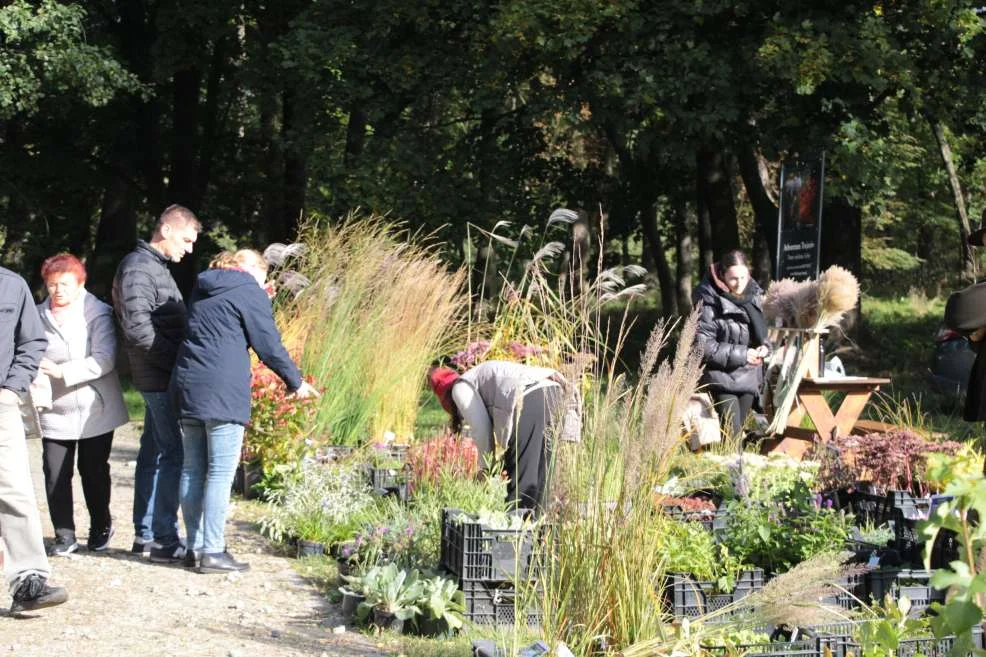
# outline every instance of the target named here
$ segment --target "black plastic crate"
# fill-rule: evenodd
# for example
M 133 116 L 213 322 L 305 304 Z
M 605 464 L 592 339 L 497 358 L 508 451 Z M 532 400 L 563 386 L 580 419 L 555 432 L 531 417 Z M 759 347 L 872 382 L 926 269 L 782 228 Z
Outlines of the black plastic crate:
M 914 657 L 919 654 L 925 657 L 948 657 L 955 643 L 956 637 L 950 636 L 939 639 L 934 637 L 901 640 L 896 652 L 897 657 Z M 861 647 L 851 637 L 838 644 L 840 652 L 832 652 L 833 657 L 846 657 L 850 653 L 854 655 L 861 655 Z M 983 630 L 979 627 L 974 627 L 972 633 L 973 648 L 983 649 Z
M 892 499 L 892 502 L 895 509 L 899 509 L 907 519 L 916 520 L 927 519 L 931 509 L 932 501 L 932 497 L 916 497 L 906 491 L 898 490 L 888 492 L 888 497 Z
M 723 608 L 764 587 L 764 573 L 762 569 L 753 569 L 739 573 L 735 589 L 730 593 L 717 593 L 714 582 L 697 580 L 692 575 L 684 573 L 670 573 L 665 583 L 664 592 L 665 603 L 676 619 L 697 617 Z
M 456 509 L 443 509 L 442 518 L 441 566 L 461 580 L 495 582 L 525 580 L 532 576 L 534 531 L 530 528 L 517 530 L 505 529 L 494 529 L 477 522 L 470 522 L 463 519 L 466 514 Z M 511 515 L 523 517 L 527 513 L 523 510 L 516 510 Z
M 894 600 L 898 600 L 905 596 L 911 601 L 911 615 L 920 615 L 927 609 L 933 601 L 945 602 L 945 591 L 933 588 L 930 584 L 932 571 L 927 570 L 882 568 L 868 572 L 865 577 L 867 594 L 879 603 L 888 592 Z
M 894 501 L 892 497 L 871 494 L 858 491 L 853 491 L 848 497 L 848 506 L 854 515 L 857 525 L 869 524 L 879 526 L 890 522 L 893 518 Z
M 535 593 L 529 601 L 525 596 L 519 595 L 516 587 L 509 583 L 500 583 L 477 581 L 460 581 L 460 589 L 463 593 L 465 605 L 465 618 L 478 625 L 494 626 L 515 625 L 519 618 L 529 626 L 536 627 L 541 625 L 541 614 L 538 605 L 541 597 Z
M 816 642 L 812 639 L 802 641 L 770 642 L 772 643 L 731 646 L 712 646 L 702 645 L 702 651 L 707 654 L 718 657 L 727 657 L 731 655 L 741 655 L 745 657 L 818 657 Z
M 854 634 L 858 626 L 866 621 L 846 621 L 842 622 L 814 625 L 800 629 L 799 634 L 815 642 L 818 657 L 826 657 L 826 648 L 832 657 L 846 657 L 847 646 L 852 643 Z M 853 655 L 859 655 L 858 646 L 854 651 Z
M 663 506 L 665 513 L 674 520 L 688 522 L 699 522 L 707 531 L 712 532 L 714 528 L 714 524 L 717 518 L 717 513 L 711 510 L 697 511 L 692 511 L 686 512 L 679 506 Z
M 924 541 L 917 527 L 920 520 L 907 518 L 901 509 L 895 508 L 893 512 L 893 526 L 895 538 L 894 543 L 896 549 L 900 555 L 902 562 L 914 568 L 920 568 L 923 564 Z
M 392 468 L 379 468 L 371 466 L 367 468 L 367 475 L 371 488 L 377 493 L 381 495 L 395 495 L 403 500 L 407 500 L 409 490 L 407 472 L 405 468 L 396 469 Z
M 862 601 L 866 601 L 865 573 L 854 573 L 839 578 L 835 583 L 843 589 L 831 596 L 824 598 L 821 602 L 828 605 L 835 606 L 848 610 L 859 607 Z

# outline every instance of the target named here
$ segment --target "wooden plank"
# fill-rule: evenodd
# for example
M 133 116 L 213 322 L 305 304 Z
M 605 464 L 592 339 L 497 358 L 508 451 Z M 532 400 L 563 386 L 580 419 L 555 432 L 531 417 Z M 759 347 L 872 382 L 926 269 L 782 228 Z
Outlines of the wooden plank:
M 820 379 L 806 378 L 801 381 L 801 385 L 799 389 L 817 391 L 827 390 L 836 391 L 865 391 L 874 392 L 882 385 L 890 384 L 890 379 L 880 378 Z
M 831 437 L 833 429 L 837 427 L 836 419 L 823 395 L 820 391 L 809 391 L 799 391 L 798 398 L 804 406 L 807 413 L 814 425 L 816 432 L 821 438 L 824 443 Z
M 896 425 L 874 420 L 858 419 L 852 429 L 852 433 L 856 435 L 863 435 L 871 433 L 883 433 L 898 429 Z
M 835 422 L 838 428 L 839 435 L 850 435 L 852 430 L 869 400 L 871 393 L 867 391 L 848 392 L 835 415 Z
M 809 430 L 799 429 L 798 432 L 807 431 L 812 435 L 805 439 L 789 436 L 785 430 L 785 436 L 776 441 L 777 442 L 769 447 L 769 452 L 774 453 L 784 453 L 796 459 L 801 460 L 806 452 L 810 450 L 814 443 L 813 439 L 816 434 Z

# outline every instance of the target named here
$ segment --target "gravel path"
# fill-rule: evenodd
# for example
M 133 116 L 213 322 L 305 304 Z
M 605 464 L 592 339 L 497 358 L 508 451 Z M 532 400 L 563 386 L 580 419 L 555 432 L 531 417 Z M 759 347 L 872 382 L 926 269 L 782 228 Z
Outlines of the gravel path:
M 234 506 L 226 536 L 231 553 L 251 564 L 251 570 L 245 574 L 201 575 L 176 566 L 154 564 L 129 551 L 133 538 L 131 520 L 133 474 L 140 424 L 134 422 L 117 431 L 111 461 L 113 484 L 112 510 L 117 529 L 109 551 L 101 554 L 87 552 L 83 547 L 70 557 L 52 557 L 53 581 L 68 588 L 69 603 L 21 618 L 8 616 L 9 598 L 0 592 L 0 653 L 23 657 L 61 655 L 104 655 L 112 657 L 192 656 L 197 657 L 290 657 L 301 656 L 380 657 L 384 655 L 371 638 L 350 632 L 335 634 L 332 629 L 343 624 L 334 606 L 292 568 L 292 560 L 278 553 L 252 528 L 245 505 Z M 33 475 L 47 541 L 53 534 L 44 499 L 39 439 L 30 441 Z M 84 542 L 88 529 L 88 518 L 77 474 L 74 478 L 77 532 Z

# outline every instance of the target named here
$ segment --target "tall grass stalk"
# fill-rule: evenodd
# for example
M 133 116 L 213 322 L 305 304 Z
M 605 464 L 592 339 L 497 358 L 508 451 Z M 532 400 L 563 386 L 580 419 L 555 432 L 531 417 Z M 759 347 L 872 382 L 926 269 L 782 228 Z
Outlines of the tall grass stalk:
M 378 216 L 364 217 L 351 215 L 336 226 L 317 218 L 308 220 L 299 230 L 299 239 L 307 248 L 293 267 L 312 283 L 297 297 L 279 308 L 278 315 L 286 343 L 302 349 L 301 359 L 304 370 L 327 392 L 319 400 L 314 429 L 335 444 L 359 444 L 393 430 L 399 437 L 411 437 L 418 408 L 423 375 L 432 359 L 456 341 L 463 327 L 468 298 L 463 294 L 464 271 L 449 272 L 434 248 L 409 237 L 398 224 Z
M 685 403 L 697 387 L 702 369 L 694 345 L 697 315 L 693 314 L 682 323 L 673 359 L 660 358 L 670 342 L 671 326 L 661 323 L 653 330 L 643 357 L 639 379 L 635 384 L 615 372 L 615 358 L 607 358 L 607 370 L 599 372 L 587 397 L 583 443 L 558 456 L 564 461 L 555 483 L 556 497 L 551 512 L 551 552 L 544 592 L 544 633 L 550 642 L 565 641 L 575 654 L 587 657 L 597 651 L 600 640 L 613 649 L 665 637 L 668 629 L 663 623 L 660 590 L 664 574 L 660 556 L 660 516 L 656 514 L 653 498 L 654 487 L 666 480 L 672 457 L 685 444 L 680 422 Z

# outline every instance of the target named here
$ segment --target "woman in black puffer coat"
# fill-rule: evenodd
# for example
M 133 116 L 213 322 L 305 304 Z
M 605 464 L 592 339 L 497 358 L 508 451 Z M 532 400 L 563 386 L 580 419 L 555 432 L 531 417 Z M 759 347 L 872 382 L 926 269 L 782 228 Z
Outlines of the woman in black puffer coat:
M 723 431 L 733 436 L 739 436 L 745 419 L 751 409 L 763 381 L 763 360 L 769 353 L 766 322 L 762 309 L 762 289 L 750 277 L 747 260 L 741 251 L 731 251 L 712 267 L 693 294 L 693 303 L 700 306 L 697 341 L 703 353 L 702 357 L 705 370 L 700 382 L 713 397 L 720 417 Z

